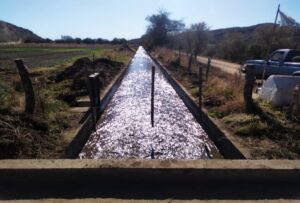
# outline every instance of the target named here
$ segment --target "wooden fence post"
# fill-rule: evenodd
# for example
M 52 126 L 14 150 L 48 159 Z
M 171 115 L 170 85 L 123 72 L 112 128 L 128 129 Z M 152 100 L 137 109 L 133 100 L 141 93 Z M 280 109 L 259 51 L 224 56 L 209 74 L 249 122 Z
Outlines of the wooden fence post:
M 191 74 L 192 71 L 191 70 L 192 61 L 193 57 L 193 53 L 190 53 L 188 63 L 188 68 L 187 69 L 189 74 Z
M 209 56 L 206 70 L 206 81 L 208 81 L 208 77 L 211 64 L 211 59 Z
M 299 109 L 300 105 L 299 103 L 300 103 L 299 99 L 300 95 L 300 85 L 296 85 L 296 87 L 294 89 L 293 99 L 293 103 L 292 107 L 293 113 L 297 114 L 298 112 L 299 114 L 300 107 Z
M 26 67 L 21 59 L 16 59 L 15 62 L 20 76 L 22 81 L 23 87 L 25 94 L 25 112 L 29 114 L 33 114 L 34 113 L 35 103 L 35 98 L 34 91 L 32 85 L 32 83 L 27 70 L 27 67 Z
M 154 87 L 155 81 L 155 66 L 152 66 L 152 77 L 151 92 L 151 124 L 153 128 L 154 126 L 154 91 L 155 85 Z
M 255 109 L 255 105 L 253 101 L 252 95 L 255 79 L 255 72 L 254 65 L 248 65 L 246 68 L 245 82 L 244 89 L 244 98 L 245 106 L 247 113 L 254 113 L 256 108 Z
M 203 65 L 199 64 L 199 81 L 198 86 L 199 84 L 198 88 L 198 92 L 199 100 L 198 99 L 199 105 L 199 109 L 201 113 L 202 103 L 202 82 L 203 84 L 202 77 L 202 66 Z
M 96 130 L 96 123 L 98 118 L 100 114 L 100 88 L 99 77 L 99 73 L 94 73 L 88 77 L 88 85 L 90 101 L 90 106 L 93 118 L 94 126 L 94 130 Z

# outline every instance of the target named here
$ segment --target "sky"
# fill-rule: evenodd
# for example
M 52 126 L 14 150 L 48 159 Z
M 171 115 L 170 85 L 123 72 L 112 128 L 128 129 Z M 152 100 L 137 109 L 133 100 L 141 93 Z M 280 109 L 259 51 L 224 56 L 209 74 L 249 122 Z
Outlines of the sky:
M 29 29 L 38 35 L 44 38 L 57 39 L 64 35 L 68 35 L 74 37 L 87 38 L 85 37 L 96 38 L 114 39 L 114 37 L 130 39 L 137 38 L 144 34 L 148 23 L 145 19 L 148 16 L 157 13 L 161 9 L 169 12 L 171 19 L 181 20 L 187 25 L 203 21 L 207 23 L 210 29 L 215 29 L 240 26 L 248 26 L 268 22 L 274 22 L 278 4 L 281 4 L 281 10 L 298 21 L 300 23 L 300 0 L 0 0 L 0 19 L 18 26 Z

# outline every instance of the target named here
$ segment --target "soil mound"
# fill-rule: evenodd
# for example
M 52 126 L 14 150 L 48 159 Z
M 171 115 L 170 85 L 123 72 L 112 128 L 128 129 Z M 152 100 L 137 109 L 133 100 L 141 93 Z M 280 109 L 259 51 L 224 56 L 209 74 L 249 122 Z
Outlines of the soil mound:
M 73 65 L 67 68 L 63 71 L 56 74 L 55 78 L 55 82 L 60 82 L 67 79 L 73 79 L 81 76 L 86 74 L 88 70 L 88 67 L 91 67 L 91 62 L 88 57 L 87 59 L 85 56 L 85 58 L 81 58 L 76 61 L 75 61 Z
M 106 87 L 116 74 L 120 71 L 123 66 L 124 68 L 124 63 L 119 62 L 115 61 L 105 58 L 99 58 L 93 61 L 85 57 L 86 58 L 81 58 L 74 62 L 74 64 L 63 71 L 59 73 L 54 76 L 54 82 L 60 82 L 64 80 L 72 80 L 71 91 L 72 89 L 72 98 L 79 96 L 88 95 L 87 81 L 87 77 L 92 74 L 97 72 L 100 76 L 99 78 L 102 89 Z M 67 95 L 69 100 L 70 95 Z

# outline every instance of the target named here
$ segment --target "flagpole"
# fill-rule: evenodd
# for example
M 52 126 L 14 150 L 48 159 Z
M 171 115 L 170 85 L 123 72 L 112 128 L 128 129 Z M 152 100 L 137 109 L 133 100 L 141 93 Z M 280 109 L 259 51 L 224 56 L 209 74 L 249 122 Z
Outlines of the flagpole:
M 265 75 L 267 64 L 267 62 L 269 58 L 269 53 L 271 49 L 273 40 L 276 27 L 278 17 L 280 10 L 280 5 L 279 3 L 278 8 L 276 14 L 275 21 L 273 26 L 272 33 L 271 37 L 270 42 L 268 45 L 267 50 L 267 57 L 265 61 L 263 73 L 262 77 L 262 81 L 264 81 Z
M 280 10 L 280 5 L 279 3 L 278 7 L 275 20 L 273 28 L 273 33 L 275 30 L 276 26 L 278 17 Z

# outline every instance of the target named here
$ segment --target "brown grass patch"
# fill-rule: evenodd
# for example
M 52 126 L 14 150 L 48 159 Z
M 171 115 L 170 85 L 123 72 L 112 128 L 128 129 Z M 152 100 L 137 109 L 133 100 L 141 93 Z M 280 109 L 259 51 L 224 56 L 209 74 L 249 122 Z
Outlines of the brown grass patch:
M 229 131 L 236 136 L 240 143 L 251 152 L 251 156 L 255 159 L 280 159 L 284 158 L 291 159 L 300 159 L 300 125 L 299 127 L 300 117 L 294 114 L 288 109 L 277 109 L 264 102 L 258 101 L 258 104 L 264 112 L 268 114 L 275 122 L 269 125 L 262 117 L 251 115 L 246 115 L 244 107 L 244 100 L 243 96 L 244 80 L 241 74 L 236 74 L 232 75 L 224 72 L 217 68 L 212 67 L 208 77 L 208 81 L 204 81 L 203 86 L 203 102 L 204 106 L 208 111 L 209 115 L 217 119 L 224 124 Z M 198 70 L 200 65 L 202 65 L 203 73 L 205 77 L 206 65 L 195 62 L 192 65 L 192 74 L 188 74 L 187 69 L 188 57 L 182 53 L 180 65 L 174 65 L 178 57 L 178 52 L 174 52 L 164 48 L 160 48 L 155 51 L 156 58 L 161 61 L 168 70 L 172 76 L 178 80 L 193 97 L 194 101 L 198 101 Z
M 34 65 L 25 62 L 29 67 L 29 72 L 34 87 L 36 103 L 34 117 L 28 116 L 23 113 L 24 109 L 24 95 L 20 78 L 15 68 L 13 60 L 0 61 L 0 155 L 0 159 L 13 158 L 58 158 L 62 156 L 67 145 L 66 139 L 70 140 L 70 134 L 67 139 L 63 136 L 71 129 L 74 131 L 79 124 L 82 113 L 73 113 L 69 111 L 71 105 L 67 101 L 70 95 L 74 96 L 74 90 L 72 90 L 73 78 L 56 83 L 49 80 L 49 77 L 54 75 L 58 72 L 64 70 L 79 57 L 71 57 L 60 52 L 58 56 L 51 54 L 44 57 L 42 61 L 42 65 L 38 64 Z M 92 58 L 92 54 L 96 57 L 103 57 L 103 53 L 108 54 L 114 59 L 127 62 L 132 57 L 133 53 L 128 51 L 118 51 L 117 46 L 102 47 L 102 45 L 99 50 L 92 46 L 90 51 L 84 47 L 83 54 Z M 22 54 L 29 55 L 34 62 L 39 62 L 41 58 L 36 59 L 35 54 L 39 56 L 42 54 L 35 49 L 31 50 L 29 45 L 21 45 Z M 114 71 L 109 68 L 105 69 L 107 80 L 105 84 L 122 70 L 120 67 Z M 17 53 L 18 47 L 12 47 L 9 57 L 13 58 Z M 50 55 L 55 61 L 51 65 L 47 66 Z M 46 47 L 49 53 L 53 52 L 52 47 Z

